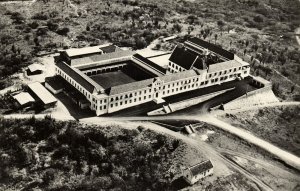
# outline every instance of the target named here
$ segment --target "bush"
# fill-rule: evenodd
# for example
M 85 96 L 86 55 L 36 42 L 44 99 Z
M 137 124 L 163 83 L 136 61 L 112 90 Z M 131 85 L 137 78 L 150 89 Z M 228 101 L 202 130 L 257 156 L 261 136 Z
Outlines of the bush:
M 70 29 L 67 27 L 63 27 L 65 28 L 61 28 L 56 31 L 57 33 L 57 34 L 65 36 L 70 32 Z
M 253 20 L 256 22 L 260 22 L 259 23 L 264 21 L 264 20 L 263 16 L 259 15 L 256 15 Z

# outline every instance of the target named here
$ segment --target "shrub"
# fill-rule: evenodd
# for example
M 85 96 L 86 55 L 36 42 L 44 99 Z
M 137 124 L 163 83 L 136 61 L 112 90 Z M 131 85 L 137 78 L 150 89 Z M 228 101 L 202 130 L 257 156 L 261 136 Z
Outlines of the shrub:
M 65 28 L 61 28 L 56 31 L 57 33 L 57 34 L 61 35 L 65 35 L 64 36 L 68 34 L 70 31 L 71 30 L 67 27 L 63 27 Z
M 256 22 L 260 22 L 259 23 L 264 21 L 264 20 L 263 16 L 259 15 L 256 15 L 253 20 Z

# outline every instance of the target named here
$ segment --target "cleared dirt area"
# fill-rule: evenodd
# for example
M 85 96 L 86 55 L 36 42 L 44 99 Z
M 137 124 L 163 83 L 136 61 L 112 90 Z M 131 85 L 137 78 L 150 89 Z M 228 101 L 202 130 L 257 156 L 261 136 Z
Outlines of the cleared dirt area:
M 299 156 L 300 156 L 300 130 L 299 126 L 300 122 L 300 106 L 282 106 L 267 108 L 263 108 L 255 110 L 248 111 L 244 111 L 233 114 L 226 114 L 221 116 L 222 120 L 223 120 L 235 126 L 237 126 L 247 130 L 260 137 L 274 144 Z
M 299 176 L 299 172 L 297 172 L 288 168 L 278 161 L 270 156 L 269 154 L 255 146 L 250 144 L 245 141 L 240 139 L 213 126 L 204 123 L 197 128 L 198 132 L 196 136 L 200 139 L 207 136 L 206 141 L 208 143 L 226 158 L 235 163 L 243 169 L 244 169 L 255 177 L 259 179 L 274 190 L 295 190 L 299 189 L 299 183 L 300 179 Z

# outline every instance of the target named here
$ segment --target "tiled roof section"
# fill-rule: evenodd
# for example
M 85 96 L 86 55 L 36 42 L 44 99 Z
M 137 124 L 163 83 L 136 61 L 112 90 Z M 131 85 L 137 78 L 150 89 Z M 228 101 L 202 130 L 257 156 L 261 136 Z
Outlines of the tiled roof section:
M 110 53 L 99 55 L 94 55 L 87 57 L 72 59 L 71 64 L 73 66 L 79 66 L 76 68 L 82 69 L 97 66 L 99 66 L 103 64 L 107 64 L 107 61 L 110 60 L 122 59 L 124 58 L 131 57 L 134 53 L 133 51 L 127 50 L 123 50 L 125 51 L 121 51 Z
M 44 104 L 48 104 L 50 103 L 57 102 L 57 99 L 45 88 L 42 84 L 38 82 L 33 82 L 35 83 L 28 84 L 28 88 L 31 89 Z
M 114 45 L 108 45 L 110 46 L 101 47 L 100 49 L 105 53 L 110 53 L 120 51 L 121 49 Z
M 158 78 L 165 82 L 169 82 L 176 81 L 182 79 L 188 78 L 190 77 L 197 76 L 197 74 L 195 70 L 187 70 L 182 72 L 176 73 L 174 73 L 160 77 Z
M 104 88 L 94 82 L 83 74 L 77 69 L 76 68 L 72 68 L 63 62 L 59 62 L 55 65 L 58 67 L 67 74 L 78 83 L 88 91 L 88 92 L 93 93 L 94 89 L 94 88 L 98 91 Z
M 22 92 L 18 94 L 13 96 L 14 99 L 17 100 L 20 105 L 23 105 L 30 102 L 34 102 L 35 101 L 34 99 L 29 93 L 25 92 Z
M 39 64 L 34 63 L 30 65 L 29 64 L 28 69 L 32 72 L 34 72 L 38 70 L 43 70 L 42 66 Z
M 208 73 L 218 72 L 219 71 L 233 68 L 240 67 L 243 65 L 239 62 L 235 60 L 230 60 L 228 61 L 222 62 L 210 65 L 208 71 Z
M 151 85 L 153 81 L 153 79 L 147 79 L 145 80 L 139 81 L 126 84 L 115 86 L 112 87 L 107 90 L 107 94 L 111 95 L 115 95 L 118 94 L 132 91 L 141 89 Z
M 193 54 L 186 50 L 184 49 L 186 48 L 177 46 L 174 50 L 169 59 L 170 61 L 175 63 L 180 66 L 188 70 L 190 69 L 194 62 L 197 56 L 198 55 Z
M 203 70 L 207 69 L 207 65 L 205 63 L 201 58 L 197 58 L 197 59 L 194 64 L 193 67 L 197 68 L 198 69 Z
M 108 89 L 106 93 L 109 95 L 114 95 L 126 92 L 137 90 L 148 87 L 152 84 L 155 79 L 156 78 L 151 78 L 153 79 L 148 79 L 140 81 L 130 83 L 116 86 L 114 86 Z M 178 73 L 174 73 L 169 75 L 162 76 L 157 78 L 165 82 L 165 83 L 175 81 L 182 79 L 188 78 L 190 77 L 197 76 L 197 72 L 193 70 L 189 70 Z
M 69 57 L 72 57 L 82 55 L 91 54 L 100 53 L 102 52 L 99 47 L 100 46 L 95 46 L 91 47 L 77 48 L 68 49 L 65 51 Z
M 222 48 L 210 43 L 195 37 L 188 39 L 185 44 L 191 43 L 191 44 L 202 47 L 209 50 L 226 58 L 232 60 L 234 59 L 234 54 Z
M 209 169 L 213 168 L 213 166 L 210 160 L 209 160 L 202 162 L 195 165 L 189 168 L 193 176 L 195 176 L 199 174 L 204 172 L 205 171 L 209 170 Z

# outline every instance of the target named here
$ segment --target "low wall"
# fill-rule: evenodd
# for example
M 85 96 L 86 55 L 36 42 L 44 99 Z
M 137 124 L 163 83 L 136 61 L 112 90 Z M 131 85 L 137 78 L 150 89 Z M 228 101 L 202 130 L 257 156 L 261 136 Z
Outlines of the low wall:
M 228 88 L 230 89 L 223 90 L 208 94 L 196 97 L 178 102 L 174 103 L 168 105 L 171 111 L 172 112 L 187 108 L 192 106 L 203 102 L 213 98 L 226 92 L 229 91 L 233 90 L 235 88 Z M 146 113 L 151 116 L 156 115 L 164 115 L 171 112 L 167 112 L 164 108 L 165 107 Z
M 212 98 L 222 94 L 226 92 L 234 89 L 235 88 L 231 88 L 229 89 L 223 90 L 208 94 L 197 97 L 182 101 L 171 104 L 169 104 L 170 107 L 172 111 L 175 111 L 187 108 L 191 106 L 195 105 L 208 100 Z
M 262 88 L 246 93 L 248 94 L 243 95 L 238 98 L 227 103 L 223 105 L 225 111 L 232 110 L 240 109 L 251 106 L 260 105 L 268 103 L 272 103 L 277 102 L 279 101 L 274 94 L 271 86 L 267 86 Z

